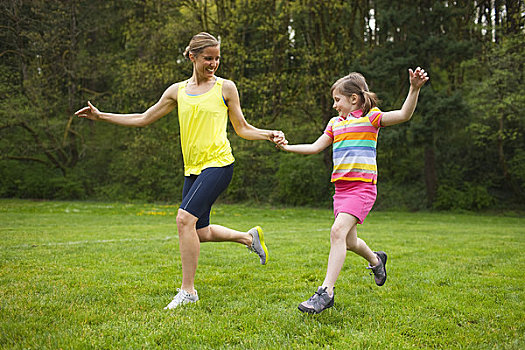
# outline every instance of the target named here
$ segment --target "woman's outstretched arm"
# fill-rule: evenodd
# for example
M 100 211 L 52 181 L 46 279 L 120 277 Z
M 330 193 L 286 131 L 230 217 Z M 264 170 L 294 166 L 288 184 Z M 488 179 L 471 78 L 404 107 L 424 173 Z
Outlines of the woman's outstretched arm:
M 79 117 L 97 121 L 104 121 L 118 125 L 134 127 L 144 127 L 154 122 L 169 113 L 175 108 L 177 101 L 178 84 L 174 84 L 165 91 L 157 103 L 142 113 L 126 114 L 118 114 L 102 112 L 88 101 L 88 106 L 82 108 L 74 113 Z

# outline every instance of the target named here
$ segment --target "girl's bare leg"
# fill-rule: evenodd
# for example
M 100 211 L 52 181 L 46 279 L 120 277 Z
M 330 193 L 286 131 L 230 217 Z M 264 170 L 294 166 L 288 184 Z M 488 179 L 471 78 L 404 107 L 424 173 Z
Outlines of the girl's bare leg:
M 371 267 L 377 265 L 379 262 L 375 254 L 367 245 L 363 240 L 357 237 L 357 225 L 354 225 L 351 229 L 346 238 L 346 249 L 351 251 L 366 259 L 370 263 Z
M 358 220 L 353 216 L 346 213 L 339 213 L 337 216 L 331 229 L 330 238 L 331 245 L 328 262 L 327 272 L 322 287 L 326 287 L 329 295 L 333 295 L 333 290 L 334 286 L 345 260 L 347 248 L 346 243 L 346 239 L 353 227 L 354 229 Z

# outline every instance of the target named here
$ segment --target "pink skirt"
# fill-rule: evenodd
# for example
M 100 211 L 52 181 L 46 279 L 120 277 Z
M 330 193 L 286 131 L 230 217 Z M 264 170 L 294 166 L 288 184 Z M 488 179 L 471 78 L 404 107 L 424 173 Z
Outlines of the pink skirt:
M 335 182 L 335 193 L 333 197 L 334 201 L 334 213 L 335 217 L 342 212 L 350 214 L 354 216 L 358 219 L 358 223 L 363 224 L 364 220 L 372 208 L 377 196 L 377 188 L 375 184 L 361 181 L 348 181 L 340 180 Z

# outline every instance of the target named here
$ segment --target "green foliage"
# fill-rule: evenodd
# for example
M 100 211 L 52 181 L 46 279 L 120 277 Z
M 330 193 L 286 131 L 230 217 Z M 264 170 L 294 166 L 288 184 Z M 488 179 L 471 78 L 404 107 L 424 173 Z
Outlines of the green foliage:
M 523 177 L 518 164 L 522 158 L 522 151 L 525 147 L 525 117 L 522 112 L 525 108 L 525 87 L 523 86 L 525 62 L 525 52 L 523 34 L 505 37 L 499 45 L 491 45 L 489 52 L 483 67 L 484 77 L 473 76 L 468 85 L 470 89 L 469 100 L 472 104 L 472 108 L 477 117 L 468 126 L 468 130 L 472 135 L 472 140 L 478 151 L 484 154 L 484 162 L 493 164 L 489 174 L 498 179 L 500 188 L 512 193 L 513 197 L 523 200 L 525 196 L 523 189 Z M 477 70 L 480 60 L 466 62 L 465 67 L 470 71 Z
M 279 165 L 276 175 L 277 180 L 276 196 L 280 203 L 295 205 L 308 205 L 327 206 L 331 203 L 332 185 L 330 182 L 330 171 L 325 167 L 322 155 L 316 155 L 304 156 L 292 154 L 282 154 L 280 158 Z
M 56 169 L 50 169 L 39 163 L 21 163 L 10 160 L 0 160 L 0 172 L 2 175 L 0 178 L 0 197 L 6 198 L 7 197 L 28 198 L 39 199 L 43 198 L 52 199 L 86 199 L 86 192 L 82 183 L 76 178 L 63 177 Z
M 73 118 L 73 112 L 90 100 L 104 112 L 142 112 L 156 102 L 167 87 L 192 75 L 192 65 L 181 56 L 192 35 L 205 30 L 221 38 L 221 65 L 218 75 L 236 82 L 247 121 L 258 128 L 283 130 L 291 143 L 314 142 L 334 113 L 329 92 L 332 82 L 351 71 L 361 71 L 367 78 L 370 89 L 379 95 L 382 110 L 400 109 L 408 90 L 407 68 L 423 66 L 432 78 L 421 92 L 419 105 L 411 122 L 380 131 L 378 150 L 379 180 L 385 193 L 379 192 L 378 207 L 398 206 L 413 209 L 447 207 L 446 190 L 489 194 L 491 200 L 464 200 L 450 206 L 470 208 L 524 204 L 523 152 L 525 136 L 523 76 L 524 67 L 523 2 L 456 2 L 433 0 L 415 4 L 410 1 L 282 1 L 214 0 L 204 1 L 156 0 L 115 2 L 79 0 L 70 1 L 6 0 L 0 6 L 0 18 L 6 29 L 0 32 L 0 148 L 1 160 L 26 164 L 0 168 L 3 181 L 0 190 L 3 196 L 55 198 L 169 199 L 180 196 L 182 160 L 178 147 L 176 122 L 172 120 L 138 131 Z M 229 201 L 250 201 L 326 204 L 330 157 L 285 157 L 264 143 L 241 141 L 229 135 L 237 161 L 233 182 L 222 198 Z M 293 184 L 284 168 L 289 163 L 304 169 L 315 158 L 317 179 L 309 178 L 310 188 L 292 200 Z M 49 175 L 37 178 L 45 165 Z M 16 171 L 37 172 L 32 177 Z M 465 170 L 448 172 L 455 167 Z
M 273 144 L 266 142 L 255 142 L 243 140 L 236 136 L 230 137 L 235 158 L 234 169 L 234 174 L 231 183 L 225 193 L 221 198 L 230 201 L 243 201 L 247 200 L 257 202 L 268 202 L 275 186 L 277 180 L 274 175 L 278 167 L 278 152 L 274 148 Z
M 373 207 L 373 210 L 386 210 L 390 208 L 395 208 L 399 210 L 417 211 L 427 207 L 425 188 L 424 184 L 419 181 L 414 180 L 405 182 L 387 181 L 380 180 L 377 185 L 377 191 L 378 193 L 376 201 Z M 423 175 L 419 174 L 419 178 Z
M 459 185 L 461 186 L 441 185 L 437 191 L 437 197 L 433 205 L 435 209 L 446 210 L 456 210 L 460 209 L 475 210 L 480 210 L 489 207 L 493 202 L 493 197 L 490 196 L 485 186 L 477 185 L 468 182 L 464 182 Z
M 178 125 L 173 118 L 170 115 L 153 127 L 133 130 L 134 137 L 130 142 L 126 142 L 124 148 L 114 153 L 108 171 L 108 175 L 112 181 L 96 187 L 97 196 L 101 198 L 110 198 L 120 200 L 132 200 L 167 201 L 178 200 L 182 194 L 183 172 L 181 157 L 180 140 L 178 136 Z
M 516 150 L 515 154 L 509 162 L 509 169 L 517 183 L 519 183 L 521 187 L 521 192 L 525 193 L 525 149 Z

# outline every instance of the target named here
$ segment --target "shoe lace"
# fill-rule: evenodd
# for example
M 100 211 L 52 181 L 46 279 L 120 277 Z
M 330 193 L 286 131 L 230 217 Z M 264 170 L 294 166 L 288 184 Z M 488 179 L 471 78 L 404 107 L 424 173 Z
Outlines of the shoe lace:
M 368 269 L 372 270 L 375 274 L 376 270 L 377 270 L 383 265 L 381 260 L 379 259 L 378 258 L 379 262 L 377 265 L 373 266 L 371 266 L 370 264 L 365 268 Z
M 262 253 L 258 252 L 253 245 L 253 244 L 249 246 L 247 246 L 247 249 L 252 253 L 254 253 L 257 254 L 260 258 Z
M 320 298 L 322 294 L 326 292 L 326 290 L 324 289 L 319 290 L 315 291 L 315 293 L 307 300 L 310 301 L 314 301 Z
M 379 267 L 380 267 L 380 264 L 379 264 L 375 266 L 370 266 L 370 265 L 365 268 L 371 270 L 371 272 L 369 272 L 370 277 L 371 276 L 375 276 Z
M 178 300 L 183 299 L 185 295 L 184 296 L 184 291 L 182 289 L 178 288 L 176 289 L 178 293 L 173 297 L 173 300 Z
M 180 288 L 178 288 L 176 289 L 178 293 L 177 294 L 174 298 L 175 301 L 175 299 L 179 300 L 183 300 L 188 299 L 192 297 L 192 295 L 186 291 Z

